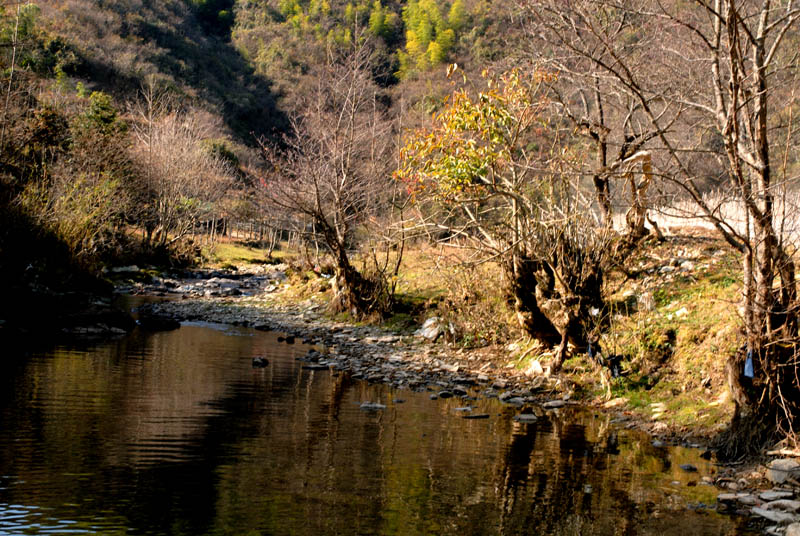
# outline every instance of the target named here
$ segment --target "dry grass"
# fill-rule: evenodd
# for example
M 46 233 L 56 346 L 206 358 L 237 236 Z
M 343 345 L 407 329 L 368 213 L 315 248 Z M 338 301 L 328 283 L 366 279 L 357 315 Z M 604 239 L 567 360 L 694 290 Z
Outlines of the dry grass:
M 625 280 L 612 298 L 616 306 L 611 328 L 604 337 L 603 344 L 609 353 L 623 354 L 628 375 L 611 382 L 611 396 L 626 398 L 629 409 L 642 418 L 663 421 L 693 433 L 712 432 L 727 422 L 732 412 L 724 370 L 728 358 L 741 344 L 738 304 L 740 300 L 740 265 L 738 256 L 720 241 L 684 237 L 659 245 L 652 245 L 630 260 L 627 267 L 638 271 L 633 279 Z M 692 269 L 661 272 L 674 259 L 692 264 Z M 568 365 L 571 370 L 587 366 L 582 355 Z M 605 394 L 595 382 L 593 394 L 598 397 Z M 642 306 L 642 302 L 650 302 L 650 307 Z
M 286 244 L 282 244 L 283 248 L 274 250 L 270 260 L 267 256 L 267 250 L 263 248 L 252 247 L 240 241 L 225 239 L 217 240 L 212 246 L 204 249 L 203 255 L 206 260 L 206 265 L 210 267 L 228 267 L 252 264 L 268 264 L 282 262 L 287 262 L 296 255 L 286 249 Z

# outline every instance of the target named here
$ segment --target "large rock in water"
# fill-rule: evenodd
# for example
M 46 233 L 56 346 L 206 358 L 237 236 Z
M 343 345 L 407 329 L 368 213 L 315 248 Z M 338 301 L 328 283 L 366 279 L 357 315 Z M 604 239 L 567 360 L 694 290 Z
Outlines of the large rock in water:
M 768 466 L 768 470 L 766 475 L 769 480 L 775 484 L 780 484 L 786 481 L 788 477 L 797 478 L 800 474 L 800 464 L 795 459 L 777 459 L 772 461 Z
M 139 321 L 139 325 L 144 329 L 151 331 L 168 331 L 180 328 L 180 322 L 177 320 L 166 315 L 140 312 Z

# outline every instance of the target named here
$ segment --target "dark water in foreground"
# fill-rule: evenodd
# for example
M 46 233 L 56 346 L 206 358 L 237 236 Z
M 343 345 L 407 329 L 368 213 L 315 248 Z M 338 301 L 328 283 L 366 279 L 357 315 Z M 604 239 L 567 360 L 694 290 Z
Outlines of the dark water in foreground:
M 455 408 L 465 403 L 454 399 L 431 401 L 428 394 L 400 391 L 349 379 L 345 374 L 304 370 L 296 359 L 306 348 L 277 343 L 275 334 L 218 326 L 186 325 L 174 332 L 132 335 L 121 341 L 82 348 L 64 347 L 33 355 L 6 348 L 0 361 L 0 534 L 462 534 L 590 534 L 717 535 L 742 533 L 733 520 L 696 505 L 714 504 L 716 492 L 711 486 L 689 485 L 714 470 L 694 449 L 654 449 L 646 437 L 612 427 L 608 418 L 574 410 L 555 412 L 531 425 L 511 421 L 515 411 L 492 400 L 478 401 L 476 412 L 492 414 L 488 420 L 465 420 Z M 384 412 L 361 411 L 361 401 L 378 401 L 388 405 Z M 263 354 L 272 362 L 266 369 L 252 369 L 251 358 Z M 677 467 L 686 462 L 700 467 L 700 473 L 689 474 Z

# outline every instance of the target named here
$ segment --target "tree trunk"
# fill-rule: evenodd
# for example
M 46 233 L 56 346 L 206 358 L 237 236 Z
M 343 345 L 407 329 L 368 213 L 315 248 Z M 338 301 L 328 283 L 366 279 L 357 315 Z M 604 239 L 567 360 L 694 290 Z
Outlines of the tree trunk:
M 559 288 L 556 275 L 549 263 L 534 260 L 517 255 L 506 269 L 517 319 L 522 329 L 531 337 L 550 347 L 558 347 L 551 365 L 553 371 L 559 371 L 567 355 L 568 343 L 585 352 L 590 344 L 599 352 L 598 338 L 592 328 L 593 321 L 592 308 L 602 309 L 602 273 L 599 269 L 583 272 L 583 277 L 573 277 L 574 288 L 569 289 Z M 571 278 L 559 277 L 563 283 Z
M 797 296 L 794 262 L 784 249 L 778 238 L 772 225 L 772 195 L 767 191 L 760 194 L 758 210 L 754 210 L 754 200 L 749 211 L 753 225 L 752 236 L 743 260 L 744 286 L 743 290 L 745 346 L 732 356 L 727 363 L 728 382 L 736 406 L 730 429 L 720 436 L 717 447 L 725 458 L 738 458 L 756 453 L 776 440 L 779 433 L 796 440 L 793 422 L 800 413 L 800 383 L 795 372 L 798 353 Z M 775 280 L 781 282 L 776 289 Z
M 385 291 L 385 286 L 382 281 L 372 280 L 363 276 L 350 262 L 345 250 L 341 249 L 334 257 L 336 263 L 333 284 L 333 297 L 330 303 L 330 308 L 333 313 L 347 312 L 357 319 L 373 313 L 383 315 L 389 310 L 391 305 L 388 300 L 388 295 Z

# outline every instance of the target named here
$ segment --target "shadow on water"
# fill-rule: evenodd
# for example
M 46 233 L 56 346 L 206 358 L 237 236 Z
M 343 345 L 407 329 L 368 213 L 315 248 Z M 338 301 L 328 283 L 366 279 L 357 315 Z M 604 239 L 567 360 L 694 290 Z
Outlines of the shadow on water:
M 475 411 L 492 415 L 486 420 L 464 420 L 456 410 L 463 400 L 430 400 L 427 395 L 354 380 L 344 373 L 306 370 L 296 360 L 307 348 L 277 343 L 277 334 L 208 325 L 185 325 L 173 332 L 149 334 L 137 331 L 124 340 L 84 348 L 60 347 L 20 359 L 0 381 L 0 533 L 17 534 L 52 531 L 152 534 L 526 534 L 741 534 L 739 522 L 697 505 L 713 503 L 716 492 L 711 486 L 695 485 L 699 477 L 676 469 L 680 463 L 693 463 L 706 475 L 714 469 L 693 450 L 654 448 L 645 437 L 611 426 L 608 417 L 574 409 L 544 414 L 533 425 L 514 422 L 512 409 L 490 398 L 473 401 Z M 363 411 L 359 405 L 366 400 L 387 405 L 384 411 Z M 268 357 L 269 367 L 252 369 L 251 358 L 257 355 Z

